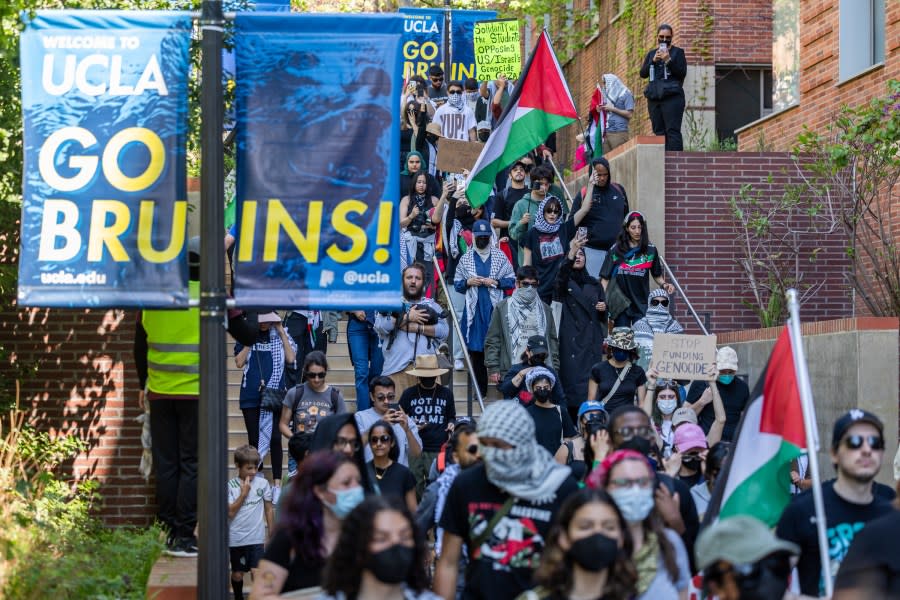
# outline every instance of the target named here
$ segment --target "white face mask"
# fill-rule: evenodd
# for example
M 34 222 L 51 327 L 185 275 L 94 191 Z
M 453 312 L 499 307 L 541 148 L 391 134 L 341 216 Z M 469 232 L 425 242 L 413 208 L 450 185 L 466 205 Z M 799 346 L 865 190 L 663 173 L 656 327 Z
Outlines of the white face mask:
M 629 522 L 639 522 L 644 520 L 649 514 L 654 506 L 654 491 L 652 487 L 642 488 L 635 485 L 625 488 L 618 488 L 609 490 L 609 494 L 613 499 L 621 512 L 624 519 Z
M 660 399 L 657 401 L 657 405 L 660 411 L 663 415 L 671 415 L 675 410 L 677 406 L 677 399 L 673 398 L 674 399 Z

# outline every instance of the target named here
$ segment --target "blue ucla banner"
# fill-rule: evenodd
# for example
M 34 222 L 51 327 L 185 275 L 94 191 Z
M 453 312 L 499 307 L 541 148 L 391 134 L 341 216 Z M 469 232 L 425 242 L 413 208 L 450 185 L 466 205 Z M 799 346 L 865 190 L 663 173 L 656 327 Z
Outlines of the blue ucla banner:
M 235 297 L 239 305 L 252 307 L 341 309 L 394 308 L 400 303 L 399 225 L 393 191 L 398 188 L 399 132 L 396 101 L 401 91 L 401 40 L 403 21 L 399 15 L 321 15 L 240 13 L 236 16 L 237 210 L 235 265 Z
M 21 40 L 22 104 L 24 124 L 24 177 L 18 300 L 20 305 L 70 307 L 174 307 L 188 305 L 186 244 L 187 212 L 184 148 L 187 124 L 187 82 L 191 21 L 189 13 L 105 11 L 40 11 L 27 21 Z
M 404 61 L 403 71 L 405 76 L 413 74 L 427 78 L 427 71 L 430 66 L 436 64 L 443 66 L 443 54 L 442 49 L 445 11 L 441 9 L 400 7 L 399 11 L 404 17 L 403 57 Z M 473 36 L 474 22 L 496 19 L 496 11 L 451 10 L 451 73 L 446 74 L 446 82 L 453 80 L 463 81 L 467 78 L 476 76 Z

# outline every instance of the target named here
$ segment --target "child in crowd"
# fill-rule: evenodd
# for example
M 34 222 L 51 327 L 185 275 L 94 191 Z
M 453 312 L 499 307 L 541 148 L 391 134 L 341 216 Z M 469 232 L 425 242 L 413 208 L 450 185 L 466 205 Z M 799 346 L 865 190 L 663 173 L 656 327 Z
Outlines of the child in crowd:
M 260 461 L 259 452 L 253 446 L 243 445 L 235 450 L 234 458 L 237 469 L 237 477 L 231 479 L 227 483 L 229 527 L 229 541 L 231 572 L 231 584 L 235 599 L 240 600 L 243 596 L 243 584 L 244 574 L 249 571 L 254 575 L 263 552 L 267 528 L 270 533 L 274 525 L 272 501 L 272 489 L 265 477 L 257 476 L 258 465 Z

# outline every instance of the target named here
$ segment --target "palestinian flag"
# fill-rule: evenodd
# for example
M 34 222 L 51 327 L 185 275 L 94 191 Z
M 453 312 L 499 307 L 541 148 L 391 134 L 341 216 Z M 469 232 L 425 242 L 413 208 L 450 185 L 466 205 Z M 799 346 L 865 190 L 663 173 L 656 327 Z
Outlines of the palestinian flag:
M 472 207 L 481 206 L 487 201 L 498 173 L 531 150 L 543 143 L 551 133 L 577 120 L 578 116 L 561 68 L 553 51 L 547 32 L 543 31 L 524 68 L 507 106 L 468 177 L 466 194 Z
M 602 93 L 599 83 L 592 95 L 590 106 L 590 122 L 588 134 L 593 152 L 593 158 L 601 157 L 603 153 L 602 146 L 602 139 L 606 129 L 607 121 L 607 116 L 606 111 L 600 109 L 604 102 Z
M 790 332 L 786 326 L 776 342 L 763 375 L 754 392 L 742 418 L 727 465 L 719 475 L 703 524 L 712 522 L 717 518 L 725 518 L 741 514 L 753 516 L 771 526 L 775 525 L 790 500 L 790 464 L 807 446 L 799 388 L 795 372 L 795 358 L 792 351 Z

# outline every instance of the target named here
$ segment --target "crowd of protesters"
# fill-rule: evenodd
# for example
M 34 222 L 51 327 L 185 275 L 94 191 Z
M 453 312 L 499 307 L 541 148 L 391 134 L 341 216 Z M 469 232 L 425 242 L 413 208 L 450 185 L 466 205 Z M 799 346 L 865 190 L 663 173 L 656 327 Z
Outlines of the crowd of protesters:
M 587 185 L 572 198 L 555 178 L 553 137 L 503 170 L 487 203 L 474 207 L 465 196 L 464 175 L 437 169 L 440 138 L 485 142 L 514 91 L 516 81 L 447 81 L 437 65 L 406 87 L 401 107 L 403 151 L 398 198 L 402 256 L 402 307 L 395 312 L 351 311 L 345 315 L 300 309 L 252 315 L 234 348 L 235 365 L 243 371 L 239 397 L 249 442 L 235 451 L 236 476 L 227 483 L 233 597 L 243 598 L 244 575 L 253 573 L 252 598 L 270 598 L 294 590 L 318 587 L 326 599 L 686 599 L 693 584 L 724 600 L 791 597 L 823 595 L 822 572 L 837 576 L 835 598 L 898 597 L 900 568 L 889 545 L 900 519 L 893 505 L 895 491 L 874 481 L 886 453 L 882 420 L 867 412 L 853 409 L 835 422 L 830 453 L 838 477 L 822 484 L 829 533 L 829 566 L 822 568 L 806 461 L 795 461 L 781 483 L 797 492 L 774 531 L 748 515 L 701 523 L 714 504 L 713 494 L 751 395 L 732 347 L 719 347 L 709 382 L 663 380 L 649 364 L 656 333 L 677 334 L 685 330 L 672 314 L 673 291 L 645 216 L 629 207 L 627 194 L 604 157 L 591 158 Z M 605 74 L 601 88 L 612 120 L 602 145 L 609 150 L 625 141 L 635 99 L 616 76 Z M 328 341 L 344 317 L 355 383 L 355 413 L 341 391 L 329 382 Z M 659 27 L 660 48 L 648 52 L 644 70 L 655 80 L 683 80 L 684 52 L 671 45 L 672 27 Z M 497 396 L 477 419 L 458 417 L 450 375 L 466 368 L 484 396 L 493 388 Z M 173 555 L 196 555 L 187 521 L 175 519 L 175 505 L 163 504 Z M 675 92 L 650 102 L 654 125 L 670 135 L 685 100 Z M 136 348 L 143 381 L 153 375 L 154 313 L 143 319 Z M 463 336 L 447 347 L 454 318 Z M 281 463 L 283 439 L 289 444 L 287 477 Z M 271 474 L 261 471 L 268 454 Z

